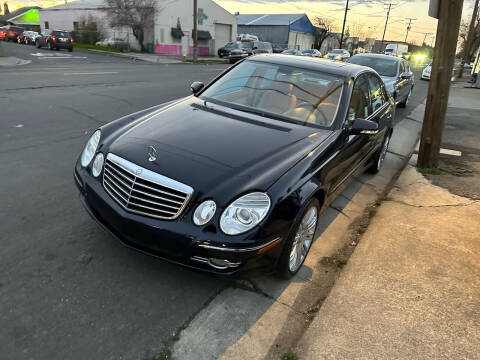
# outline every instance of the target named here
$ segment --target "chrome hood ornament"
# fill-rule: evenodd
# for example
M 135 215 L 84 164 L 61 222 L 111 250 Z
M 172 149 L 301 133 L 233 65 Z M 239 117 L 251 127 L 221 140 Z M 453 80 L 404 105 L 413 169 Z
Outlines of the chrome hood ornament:
M 156 160 L 157 153 L 156 149 L 152 146 L 150 146 L 146 149 L 148 149 L 148 154 L 149 156 L 148 161 L 152 162 Z

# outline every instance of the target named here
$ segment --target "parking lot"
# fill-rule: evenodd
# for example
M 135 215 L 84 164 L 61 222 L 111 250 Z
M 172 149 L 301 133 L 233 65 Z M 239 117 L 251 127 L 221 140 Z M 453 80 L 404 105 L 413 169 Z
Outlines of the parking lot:
M 98 127 L 126 114 L 189 94 L 189 84 L 196 80 L 208 82 L 228 66 L 183 64 L 157 65 L 115 57 L 79 52 L 54 51 L 10 43 L 1 43 L 0 52 L 30 61 L 22 67 L 0 68 L 0 166 L 3 175 L 0 179 L 0 222 L 2 226 L 0 260 L 0 347 L 4 357 L 10 359 L 139 359 L 152 358 L 161 352 L 165 343 L 201 309 L 230 283 L 226 280 L 191 271 L 127 249 L 96 225 L 82 208 L 73 179 L 73 167 L 89 136 Z M 420 68 L 414 70 L 417 81 L 412 98 L 406 109 L 397 109 L 396 123 L 405 118 L 412 109 L 425 99 L 428 83 L 420 81 Z

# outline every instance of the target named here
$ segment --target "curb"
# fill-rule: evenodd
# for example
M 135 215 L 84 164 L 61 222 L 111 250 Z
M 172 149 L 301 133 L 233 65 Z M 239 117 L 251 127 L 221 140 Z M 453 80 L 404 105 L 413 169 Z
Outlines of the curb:
M 158 57 L 159 58 L 154 57 L 150 58 L 150 59 L 138 57 L 138 56 L 121 53 L 111 52 L 102 50 L 92 49 L 87 49 L 87 51 L 102 55 L 109 56 L 113 56 L 127 58 L 134 60 L 144 61 L 144 62 L 160 64 L 173 64 L 182 63 L 182 61 L 174 59 L 168 60 Z

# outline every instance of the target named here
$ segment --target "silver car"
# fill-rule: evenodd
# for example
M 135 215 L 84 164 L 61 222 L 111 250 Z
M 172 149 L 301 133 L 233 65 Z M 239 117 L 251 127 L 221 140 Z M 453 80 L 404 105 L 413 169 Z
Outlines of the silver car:
M 408 102 L 415 84 L 414 79 L 414 75 L 410 68 L 409 62 L 401 58 L 379 54 L 356 54 L 347 61 L 351 63 L 371 67 L 380 75 L 385 84 L 386 89 L 394 99 L 396 104 L 400 107 L 405 107 Z
M 329 59 L 334 60 L 344 61 L 349 58 L 350 58 L 350 54 L 347 50 L 343 49 L 334 49 L 329 52 L 328 53 L 326 57 Z

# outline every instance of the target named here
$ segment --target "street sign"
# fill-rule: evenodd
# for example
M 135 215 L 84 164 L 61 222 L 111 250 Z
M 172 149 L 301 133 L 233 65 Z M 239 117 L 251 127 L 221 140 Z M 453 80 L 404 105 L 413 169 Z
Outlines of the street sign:
M 439 11 L 440 1 L 442 0 L 430 0 L 429 7 L 428 15 L 431 17 L 438 19 L 439 19 Z

